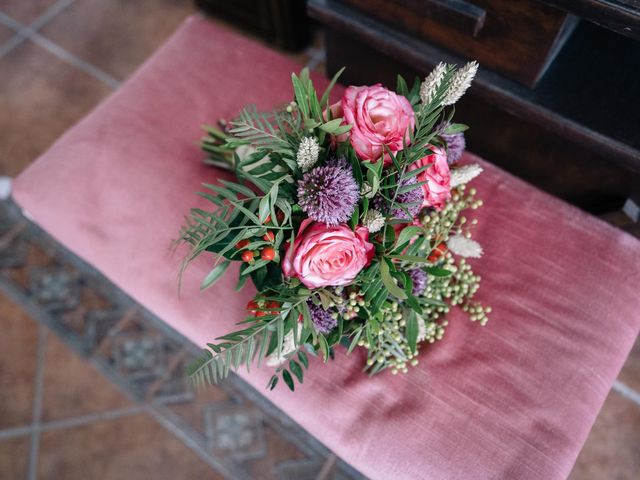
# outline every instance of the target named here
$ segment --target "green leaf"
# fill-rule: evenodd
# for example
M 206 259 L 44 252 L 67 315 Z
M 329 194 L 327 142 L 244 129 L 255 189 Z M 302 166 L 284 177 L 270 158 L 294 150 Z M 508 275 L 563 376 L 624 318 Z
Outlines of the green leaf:
M 409 89 L 407 84 L 405 80 L 402 76 L 398 74 L 397 77 L 397 81 L 396 92 L 401 95 L 408 97 L 409 93 Z
M 265 223 L 266 220 L 270 213 L 270 197 L 269 195 L 265 195 L 260 201 L 259 206 L 259 219 L 261 223 Z
M 339 78 L 345 69 L 343 66 L 333 77 L 325 92 L 324 92 L 320 101 L 320 106 L 324 108 L 329 107 L 329 99 L 330 93 Z
M 270 379 L 267 385 L 267 387 L 269 390 L 273 390 L 277 384 L 279 379 L 277 375 L 273 375 Z
M 354 231 L 359 223 L 360 213 L 359 206 L 360 205 L 356 204 L 350 221 L 350 226 Z
M 308 359 L 307 355 L 302 351 L 300 350 L 298 353 L 298 358 L 300 362 L 307 370 L 309 366 Z
M 352 339 L 347 351 L 347 354 L 350 354 L 355 348 L 362 334 L 363 330 L 364 329 L 360 328 Z
M 320 126 L 319 128 L 324 131 L 330 134 L 334 134 L 336 131 L 340 126 L 343 121 L 343 118 L 339 118 L 332 120 L 321 125 Z
M 444 133 L 450 135 L 463 132 L 469 129 L 468 125 L 455 123 L 450 125 L 446 128 Z
M 402 300 L 407 298 L 405 291 L 396 284 L 390 274 L 390 269 L 388 263 L 383 259 L 380 263 L 380 270 L 381 278 L 388 292 L 395 297 Z
M 291 360 L 289 363 L 289 368 L 291 371 L 296 377 L 300 383 L 303 383 L 303 378 L 304 376 L 303 371 L 301 367 L 295 360 Z
M 447 269 L 438 267 L 427 267 L 426 270 L 428 274 L 435 276 L 444 277 L 452 275 L 451 271 Z
M 320 348 L 322 352 L 324 361 L 327 362 L 329 357 L 329 346 L 327 341 L 324 335 L 318 335 L 318 340 Z
M 388 258 L 396 259 L 407 262 L 414 263 L 425 263 L 429 262 L 427 258 L 425 257 L 416 256 L 412 255 L 388 255 Z
M 418 330 L 418 321 L 417 316 L 415 312 L 411 311 L 406 319 L 406 332 L 405 332 L 409 348 L 410 348 L 412 353 L 416 353 L 416 349 Z
M 282 371 L 282 376 L 284 381 L 292 392 L 296 389 L 295 388 L 294 382 L 288 370 L 286 370 L 286 369 Z
M 423 232 L 423 228 L 418 226 L 410 226 L 403 229 L 400 233 L 396 242 L 396 246 L 401 246 L 410 241 L 414 237 L 419 234 Z
M 229 265 L 231 261 L 227 260 L 214 267 L 211 271 L 205 278 L 202 283 L 200 287 L 201 291 L 206 289 L 213 285 L 216 281 L 220 279 L 225 272 Z

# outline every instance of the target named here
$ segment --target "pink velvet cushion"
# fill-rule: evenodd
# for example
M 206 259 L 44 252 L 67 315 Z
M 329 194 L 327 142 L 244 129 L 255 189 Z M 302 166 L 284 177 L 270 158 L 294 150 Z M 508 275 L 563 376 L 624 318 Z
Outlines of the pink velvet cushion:
M 485 203 L 476 234 L 487 254 L 473 264 L 484 279 L 481 296 L 495 311 L 486 329 L 470 322 L 458 313 L 452 314 L 445 340 L 422 354 L 420 365 L 405 376 L 384 374 L 370 379 L 360 372 L 362 359 L 358 354 L 346 359 L 340 350 L 336 361 L 324 366 L 313 364 L 303 386 L 293 394 L 283 387 L 267 394 L 272 401 L 349 463 L 370 477 L 384 479 L 559 479 L 567 476 L 611 385 L 637 335 L 640 324 L 640 242 L 539 191 L 486 163 L 486 173 L 475 183 Z M 203 123 L 231 117 L 246 102 L 268 107 L 291 99 L 289 75 L 300 67 L 274 52 L 206 20 L 190 18 L 129 82 L 60 140 L 15 181 L 14 197 L 45 230 L 100 270 L 135 299 L 199 345 L 228 331 L 244 314 L 243 307 L 251 293 L 233 294 L 234 273 L 212 289 L 200 294 L 198 287 L 211 262 L 204 258 L 188 270 L 180 297 L 177 291 L 178 255 L 170 256 L 170 246 L 190 206 L 203 205 L 194 194 L 201 182 L 213 182 L 219 172 L 202 166 L 197 143 Z M 267 368 L 240 375 L 262 392 L 271 373 Z

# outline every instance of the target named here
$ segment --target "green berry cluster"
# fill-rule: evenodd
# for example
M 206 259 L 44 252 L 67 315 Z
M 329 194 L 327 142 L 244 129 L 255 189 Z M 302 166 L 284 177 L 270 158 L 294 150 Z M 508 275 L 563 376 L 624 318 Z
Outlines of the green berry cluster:
M 334 302 L 329 306 L 335 306 L 338 310 L 338 312 L 333 313 L 332 317 L 337 319 L 340 315 L 344 320 L 351 320 L 355 318 L 359 315 L 361 308 L 365 306 L 365 301 L 364 294 L 361 289 L 347 291 L 342 287 L 337 287 L 333 290 L 336 295 Z
M 433 210 L 423 215 L 421 220 L 425 228 L 425 238 L 436 239 L 436 243 L 440 241 L 446 241 L 452 231 L 456 233 L 462 233 L 462 225 L 467 222 L 465 217 L 460 217 L 460 213 L 467 208 L 476 209 L 482 206 L 483 201 L 475 198 L 476 192 L 476 188 L 471 188 L 467 190 L 466 185 L 461 185 L 453 190 L 451 200 L 447 202 L 443 209 L 439 211 Z
M 386 301 L 377 316 L 378 322 L 377 331 L 373 338 L 374 343 L 372 346 L 367 339 L 360 340 L 357 345 L 364 346 L 368 351 L 367 368 L 375 373 L 385 368 L 390 368 L 393 375 L 399 372 L 407 373 L 409 365 L 414 366 L 418 364 L 417 353 L 412 352 L 406 337 L 406 321 L 400 304 L 396 301 Z

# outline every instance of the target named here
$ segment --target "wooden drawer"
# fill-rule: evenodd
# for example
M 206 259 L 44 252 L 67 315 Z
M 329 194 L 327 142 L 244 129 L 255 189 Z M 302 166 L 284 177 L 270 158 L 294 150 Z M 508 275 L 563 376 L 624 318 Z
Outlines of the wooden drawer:
M 566 12 L 534 0 L 331 0 L 350 6 L 406 33 L 428 40 L 464 57 L 476 59 L 484 66 L 495 70 L 512 79 L 531 87 L 538 81 L 578 21 Z
M 210 15 L 223 18 L 241 27 L 256 33 L 267 41 L 287 50 L 296 51 L 305 47 L 310 41 L 310 21 L 306 14 L 305 1 L 296 0 L 195 0 L 196 5 Z

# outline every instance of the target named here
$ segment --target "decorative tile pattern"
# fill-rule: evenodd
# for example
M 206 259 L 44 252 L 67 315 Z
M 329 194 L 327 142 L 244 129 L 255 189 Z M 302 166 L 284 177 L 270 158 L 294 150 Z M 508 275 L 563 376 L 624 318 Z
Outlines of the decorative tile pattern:
M 63 312 L 75 309 L 80 305 L 80 293 L 79 276 L 76 272 L 59 267 L 54 268 L 36 269 L 31 271 L 30 291 L 32 300 L 38 304 L 48 312 Z
M 212 404 L 205 411 L 205 426 L 207 441 L 209 448 L 221 456 L 229 456 L 236 462 L 263 457 L 266 453 L 266 446 L 263 428 L 263 418 L 259 411 L 246 408 L 246 405 L 230 404 Z

